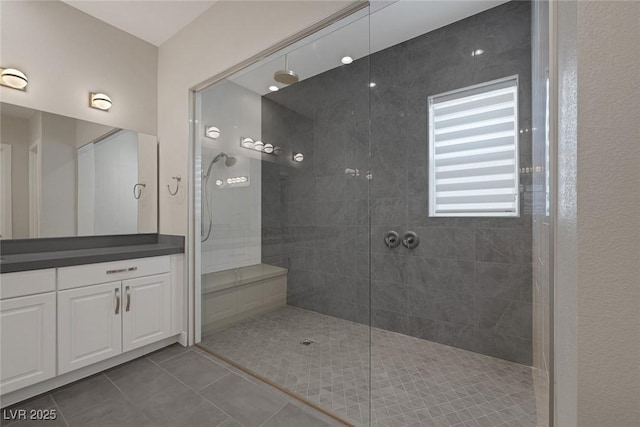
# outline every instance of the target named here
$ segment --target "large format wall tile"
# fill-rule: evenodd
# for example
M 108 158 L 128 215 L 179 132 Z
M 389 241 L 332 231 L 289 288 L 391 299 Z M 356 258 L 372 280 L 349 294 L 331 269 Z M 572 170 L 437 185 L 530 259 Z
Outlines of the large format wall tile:
M 262 163 L 263 262 L 289 267 L 288 303 L 311 310 L 522 363 L 531 363 L 532 261 L 532 177 L 529 173 L 520 174 L 520 218 L 429 217 L 428 183 L 428 96 L 506 76 L 519 75 L 519 116 L 521 129 L 531 128 L 531 68 L 530 3 L 513 1 L 370 55 L 264 96 L 262 107 L 262 138 L 305 153 L 305 161 L 294 166 L 286 158 Z M 387 248 L 383 241 L 386 231 L 417 231 L 422 243 L 415 250 Z M 519 140 L 519 167 L 531 167 L 531 133 L 521 133 Z M 485 51 L 481 56 L 470 55 L 478 47 Z M 376 82 L 375 88 L 369 89 L 368 82 Z

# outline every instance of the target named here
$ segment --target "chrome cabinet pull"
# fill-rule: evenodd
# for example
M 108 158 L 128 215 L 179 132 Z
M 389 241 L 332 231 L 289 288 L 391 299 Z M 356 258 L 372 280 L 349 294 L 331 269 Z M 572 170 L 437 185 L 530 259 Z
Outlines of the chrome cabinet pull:
M 120 289 L 118 288 L 115 289 L 116 306 L 115 310 L 115 314 L 118 315 L 120 311 Z
M 130 286 L 126 286 L 125 290 L 127 299 L 125 311 L 128 312 L 130 311 L 130 305 L 131 299 L 130 290 Z
M 138 269 L 138 267 L 137 266 L 133 266 L 133 267 L 117 269 L 109 270 L 106 271 L 106 274 L 115 274 L 120 273 L 133 271 L 137 271 Z

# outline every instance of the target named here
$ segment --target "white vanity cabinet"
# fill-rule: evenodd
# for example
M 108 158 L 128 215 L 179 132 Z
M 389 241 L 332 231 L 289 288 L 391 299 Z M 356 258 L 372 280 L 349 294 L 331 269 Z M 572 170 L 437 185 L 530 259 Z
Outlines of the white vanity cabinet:
M 56 373 L 56 312 L 55 269 L 3 274 L 1 279 L 0 306 L 0 393 L 5 394 L 54 377 Z
M 167 256 L 69 267 L 58 269 L 58 296 L 58 374 L 69 372 L 175 335 L 172 325 L 172 305 L 171 262 Z M 98 283 L 108 279 L 121 279 L 104 283 Z
M 62 374 L 116 356 L 122 352 L 121 301 L 121 282 L 112 282 L 108 283 L 67 290 L 58 292 L 58 373 Z
M 129 351 L 171 336 L 171 282 L 169 274 L 157 275 L 123 281 L 124 308 L 122 322 L 122 339 L 123 351 Z

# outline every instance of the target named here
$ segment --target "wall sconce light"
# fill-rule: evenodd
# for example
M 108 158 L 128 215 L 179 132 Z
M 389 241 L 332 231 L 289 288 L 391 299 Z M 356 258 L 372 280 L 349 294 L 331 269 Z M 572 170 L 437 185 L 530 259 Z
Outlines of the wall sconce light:
M 258 151 L 263 151 L 264 147 L 264 143 L 260 140 L 254 142 L 254 146 L 253 148 Z
M 217 127 L 213 126 L 206 126 L 205 129 L 205 136 L 212 139 L 216 139 L 221 135 L 221 131 Z
M 14 89 L 25 91 L 28 84 L 28 79 L 26 75 L 21 71 L 13 68 L 0 68 L 0 84 Z
M 265 154 L 276 155 L 280 154 L 282 152 L 281 148 L 270 143 L 265 143 L 260 140 L 253 140 L 253 138 L 247 137 L 240 137 L 240 146 L 243 148 L 248 149 L 253 151 L 257 151 Z
M 304 156 L 302 153 L 298 153 L 294 152 L 292 157 L 293 161 L 300 163 L 301 162 L 304 160 Z
M 107 111 L 111 108 L 112 104 L 110 97 L 105 94 L 101 93 L 90 93 L 90 107 L 104 111 Z

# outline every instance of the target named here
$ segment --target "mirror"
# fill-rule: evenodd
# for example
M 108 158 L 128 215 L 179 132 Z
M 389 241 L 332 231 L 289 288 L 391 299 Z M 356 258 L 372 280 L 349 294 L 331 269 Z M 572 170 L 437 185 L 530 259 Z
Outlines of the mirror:
M 2 239 L 148 233 L 156 233 L 158 229 L 158 179 L 158 140 L 153 136 L 0 102 L 0 207 L 0 233 Z

